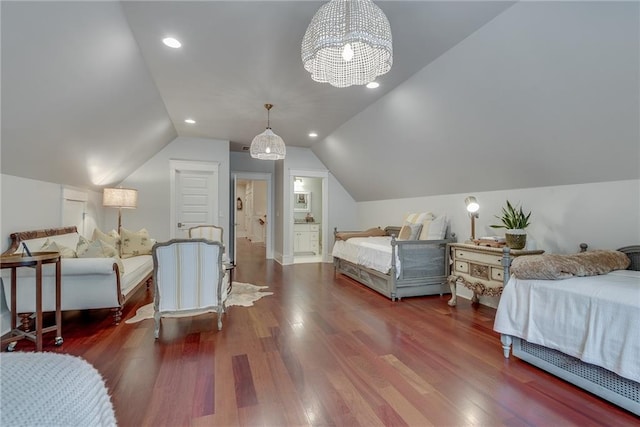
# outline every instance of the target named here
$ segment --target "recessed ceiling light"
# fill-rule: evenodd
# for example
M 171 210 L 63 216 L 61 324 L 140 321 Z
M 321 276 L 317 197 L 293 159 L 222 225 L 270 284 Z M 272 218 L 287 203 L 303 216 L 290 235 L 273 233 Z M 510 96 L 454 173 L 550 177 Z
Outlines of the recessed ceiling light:
M 379 83 L 374 81 L 367 83 L 366 87 L 370 89 L 374 89 L 379 87 Z
M 184 119 L 185 123 L 190 124 L 195 124 L 196 122 L 195 120 L 188 118 L 190 119 L 185 119 L 185 121 Z
M 309 137 L 314 138 L 318 136 L 319 135 L 315 132 L 310 132 L 308 135 Z
M 162 40 L 162 42 L 167 46 L 173 48 L 180 48 L 181 46 L 181 42 L 176 39 L 172 37 L 167 37 Z

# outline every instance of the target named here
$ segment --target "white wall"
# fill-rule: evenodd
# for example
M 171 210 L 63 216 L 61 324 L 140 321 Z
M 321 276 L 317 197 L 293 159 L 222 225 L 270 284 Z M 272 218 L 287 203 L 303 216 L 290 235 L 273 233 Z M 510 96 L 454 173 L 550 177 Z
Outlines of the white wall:
M 252 158 L 248 152 L 230 152 L 229 154 L 232 173 L 239 172 L 270 173 L 273 174 L 276 162 L 257 159 Z
M 1 174 L 0 179 L 1 198 L 0 209 L 0 234 L 2 238 L 2 253 L 9 248 L 9 235 L 15 232 L 60 227 L 68 225 L 62 223 L 62 185 L 54 183 Z M 88 217 L 86 221 L 90 229 L 95 224 L 102 224 L 102 194 L 86 189 L 88 195 L 87 210 Z M 7 302 L 4 296 L 4 291 L 0 286 L 0 333 L 7 333 L 10 327 L 10 318 Z
M 229 196 L 230 192 L 229 175 L 229 141 L 198 138 L 178 137 L 145 163 L 122 182 L 122 186 L 138 189 L 138 208 L 131 210 L 123 210 L 122 217 L 123 227 L 132 230 L 147 229 L 152 237 L 159 241 L 169 240 L 171 227 L 170 220 L 170 160 L 189 160 L 219 162 L 218 177 L 219 210 L 222 214 L 218 220 L 218 224 L 229 224 Z M 115 225 L 117 224 L 117 212 L 107 212 L 109 216 L 106 221 Z M 229 242 L 228 226 L 225 226 L 223 241 Z
M 480 191 L 438 196 L 430 196 L 357 203 L 359 230 L 376 226 L 401 225 L 404 215 L 410 212 L 432 211 L 436 215 L 444 214 L 450 219 L 451 231 L 457 234 L 457 242 L 463 242 L 470 237 L 470 222 L 464 203 L 464 197 L 471 195 L 476 197 L 480 205 L 479 217 L 476 221 L 476 236 L 503 235 L 503 231 L 488 226 L 500 223 L 494 216 L 499 214 L 507 199 L 511 202 L 521 204 L 526 212 L 531 211 L 531 224 L 527 229 L 528 246 L 534 244 L 538 248 L 550 253 L 571 253 L 579 251 L 579 243 L 586 242 L 590 249 L 612 249 L 640 243 L 640 179 L 610 182 L 482 192 Z M 481 303 L 496 307 L 497 299 L 481 297 Z M 465 288 L 458 287 L 459 295 L 470 299 L 471 292 Z

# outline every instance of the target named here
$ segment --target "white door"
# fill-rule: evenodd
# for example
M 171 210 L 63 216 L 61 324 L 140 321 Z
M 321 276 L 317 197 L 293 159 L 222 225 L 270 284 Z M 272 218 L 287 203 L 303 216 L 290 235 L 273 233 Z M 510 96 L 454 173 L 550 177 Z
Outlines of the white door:
M 62 226 L 76 226 L 78 233 L 86 237 L 86 214 L 88 195 L 86 192 L 67 188 L 63 188 L 62 218 Z M 93 230 L 90 230 L 88 236 L 92 236 Z
M 202 162 L 172 161 L 172 223 L 171 238 L 188 237 L 188 229 L 193 226 L 206 224 L 213 225 L 218 225 L 218 163 Z

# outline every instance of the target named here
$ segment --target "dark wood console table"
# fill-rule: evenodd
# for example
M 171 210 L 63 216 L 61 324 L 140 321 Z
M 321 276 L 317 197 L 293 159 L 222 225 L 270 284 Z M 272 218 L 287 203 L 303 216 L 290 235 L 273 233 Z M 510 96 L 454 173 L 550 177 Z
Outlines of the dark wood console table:
M 29 256 L 23 256 L 22 254 L 8 255 L 3 255 L 0 259 L 0 269 L 11 268 L 11 331 L 9 337 L 2 339 L 0 346 L 4 346 L 6 343 L 10 343 L 7 350 L 12 351 L 17 341 L 25 338 L 34 341 L 36 346 L 36 351 L 42 352 L 42 334 L 48 332 L 56 330 L 55 344 L 60 346 L 63 342 L 61 330 L 61 265 L 60 261 L 61 257 L 58 252 L 34 252 Z M 16 324 L 17 306 L 16 299 L 17 268 L 28 267 L 35 268 L 36 317 L 35 324 L 35 331 L 31 332 L 25 329 L 23 324 L 23 329 L 19 329 Z M 55 263 L 56 273 L 56 298 L 55 325 L 43 328 L 42 297 L 42 265 Z

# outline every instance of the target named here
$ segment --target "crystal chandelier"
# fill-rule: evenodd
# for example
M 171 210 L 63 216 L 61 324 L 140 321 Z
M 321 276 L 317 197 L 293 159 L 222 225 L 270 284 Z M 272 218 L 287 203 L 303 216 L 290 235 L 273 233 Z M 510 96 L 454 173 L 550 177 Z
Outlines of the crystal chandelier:
M 301 55 L 304 66 L 314 81 L 325 83 L 327 82 L 336 87 L 347 87 L 353 85 L 364 85 L 389 71 L 393 63 L 392 38 L 389 22 L 381 9 L 370 0 L 332 0 L 317 11 L 305 33 L 302 43 Z
M 271 104 L 265 104 L 265 108 L 267 109 L 268 119 L 266 131 L 254 137 L 250 147 L 250 153 L 252 158 L 257 158 L 263 160 L 277 160 L 284 159 L 286 154 L 286 148 L 284 142 L 281 137 L 273 133 L 272 129 L 270 128 L 269 115 L 270 109 L 274 106 Z

